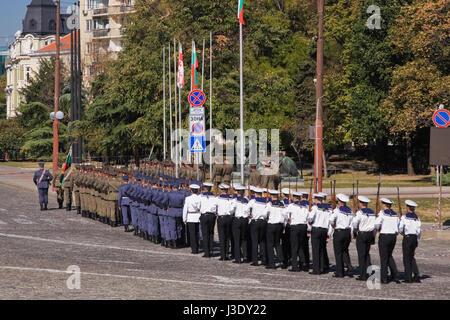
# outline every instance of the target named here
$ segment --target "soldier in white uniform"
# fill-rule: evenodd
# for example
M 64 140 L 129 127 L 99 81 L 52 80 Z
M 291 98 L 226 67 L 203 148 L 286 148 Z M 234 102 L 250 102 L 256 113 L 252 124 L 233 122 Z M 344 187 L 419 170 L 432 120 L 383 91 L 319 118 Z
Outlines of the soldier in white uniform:
M 267 221 L 268 211 L 266 203 L 266 199 L 261 196 L 265 189 L 258 188 L 254 188 L 255 198 L 249 201 L 250 215 L 250 226 L 252 249 L 252 266 L 258 266 L 258 245 L 262 256 L 262 261 L 263 265 L 266 264 L 266 237 Z
M 312 226 L 311 235 L 313 262 L 313 270 L 310 274 L 318 275 L 322 273 L 327 273 L 329 269 L 329 265 L 327 261 L 326 243 L 329 225 L 329 219 L 331 211 L 327 208 L 329 207 L 322 204 L 325 194 L 319 193 L 313 195 L 315 202 L 308 215 L 307 220 Z
M 283 201 L 278 199 L 279 194 L 279 190 L 268 190 L 271 198 L 267 205 L 268 215 L 268 219 L 266 236 L 267 256 L 267 269 L 276 269 L 274 258 L 274 248 L 277 254 L 278 260 L 284 264 L 283 250 L 281 244 L 281 236 L 284 231 L 285 226 L 287 222 L 285 207 Z M 284 265 L 285 269 L 288 266 Z
M 403 260 L 405 271 L 405 278 L 404 282 L 409 283 L 415 282 L 420 283 L 420 279 L 419 272 L 415 258 L 414 259 L 415 249 L 417 248 L 421 233 L 421 223 L 419 217 L 415 214 L 415 209 L 418 205 L 414 201 L 410 200 L 406 200 L 405 203 L 407 207 L 407 214 L 401 217 L 399 226 L 399 230 L 403 237 L 402 245 L 403 253 Z M 414 272 L 414 277 L 411 276 Z
M 344 194 L 337 194 L 336 197 L 338 201 L 338 206 L 334 209 L 332 214 L 329 219 L 330 225 L 334 228 L 333 237 L 333 244 L 336 262 L 336 271 L 333 277 L 342 278 L 344 277 L 344 254 L 347 253 L 348 255 L 348 248 L 350 244 L 352 234 L 351 229 L 352 227 L 353 211 L 346 205 L 349 200 L 348 196 Z
M 371 200 L 364 196 L 358 196 L 359 204 L 359 210 L 357 211 L 352 223 L 356 240 L 356 247 L 358 255 L 359 267 L 360 275 L 355 280 L 366 281 L 368 277 L 367 269 L 370 264 L 370 252 L 371 244 L 374 243 L 375 235 L 375 225 L 376 215 L 374 211 L 368 208 L 368 204 Z
M 208 258 L 212 256 L 213 245 L 214 237 L 214 228 L 217 212 L 217 199 L 211 191 L 211 189 L 214 185 L 213 183 L 205 182 L 203 185 L 203 192 L 200 197 L 201 201 L 200 214 L 201 212 L 200 220 L 201 228 L 203 239 L 202 241 L 204 253 L 203 257 Z
M 307 219 L 309 202 L 306 200 L 300 200 L 302 196 L 302 192 L 292 192 L 294 202 L 290 203 L 286 210 L 290 227 L 291 259 L 292 268 L 288 270 L 292 272 L 304 271 L 308 271 L 309 267 L 309 252 L 307 232 Z M 305 247 L 308 253 L 305 252 Z
M 200 186 L 196 184 L 192 184 L 189 186 L 193 195 L 186 197 L 183 209 L 183 221 L 187 226 L 189 233 L 191 250 L 193 254 L 198 254 L 199 240 L 199 234 L 200 214 L 201 200 L 198 194 Z
M 246 188 L 243 186 L 238 185 L 233 188 L 238 192 L 238 196 L 233 199 L 235 208 L 234 219 L 232 225 L 232 235 L 234 239 L 234 259 L 233 263 L 241 263 L 241 255 L 245 261 L 243 262 L 248 261 L 247 253 L 248 251 L 248 246 L 247 242 L 249 237 L 249 219 L 250 209 L 248 205 L 249 201 L 244 195 Z
M 229 186 L 224 184 L 220 184 L 219 189 L 221 190 L 221 194 L 217 198 L 217 216 L 218 214 L 217 223 L 219 236 L 220 248 L 220 261 L 224 261 L 229 260 L 228 254 L 230 246 L 231 236 L 232 216 L 234 213 L 235 207 L 235 203 L 228 193 Z
M 391 209 L 393 203 L 390 199 L 382 198 L 380 200 L 382 204 L 382 209 L 379 213 L 375 223 L 376 227 L 380 232 L 378 244 L 380 256 L 380 260 L 381 268 L 380 272 L 381 276 L 381 283 L 385 284 L 388 283 L 388 266 L 391 273 L 391 277 L 394 282 L 399 283 L 398 273 L 394 259 L 392 255 L 396 243 L 397 235 L 399 231 L 399 219 L 397 213 Z

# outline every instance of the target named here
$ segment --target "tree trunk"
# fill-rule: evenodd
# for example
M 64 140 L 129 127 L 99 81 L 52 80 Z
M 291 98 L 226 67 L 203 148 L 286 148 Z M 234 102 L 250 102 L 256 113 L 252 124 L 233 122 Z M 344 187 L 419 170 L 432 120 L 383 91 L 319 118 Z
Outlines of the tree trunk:
M 411 176 L 415 175 L 414 166 L 413 168 L 412 149 L 412 141 L 411 137 L 408 137 L 406 140 L 406 144 L 407 162 L 407 173 L 410 177 Z

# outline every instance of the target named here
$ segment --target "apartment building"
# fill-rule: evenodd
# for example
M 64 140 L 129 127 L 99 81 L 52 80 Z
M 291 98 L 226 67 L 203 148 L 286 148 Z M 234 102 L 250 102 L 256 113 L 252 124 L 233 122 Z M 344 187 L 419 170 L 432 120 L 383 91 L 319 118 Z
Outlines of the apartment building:
M 83 78 L 83 85 L 89 88 L 96 75 L 100 73 L 103 69 L 103 63 L 108 60 L 116 58 L 118 52 L 122 50 L 123 32 L 126 25 L 130 23 L 129 15 L 135 12 L 134 5 L 134 0 L 80 0 L 80 23 L 81 45 L 81 55 Z

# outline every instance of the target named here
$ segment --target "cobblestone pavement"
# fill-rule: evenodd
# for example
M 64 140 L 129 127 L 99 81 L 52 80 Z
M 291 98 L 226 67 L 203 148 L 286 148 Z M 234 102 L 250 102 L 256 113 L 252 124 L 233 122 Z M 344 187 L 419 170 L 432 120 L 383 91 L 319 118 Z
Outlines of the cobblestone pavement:
M 74 211 L 58 210 L 55 198 L 50 198 L 49 211 L 39 211 L 36 191 L 0 181 L 0 299 L 242 299 L 450 299 L 450 240 L 422 240 L 416 252 L 416 258 L 422 276 L 422 284 L 394 284 L 382 285 L 380 289 L 368 290 L 366 283 L 349 278 L 339 279 L 332 278 L 332 273 L 316 276 L 305 273 L 292 273 L 282 269 L 268 270 L 261 266 L 253 267 L 248 264 L 237 265 L 230 262 L 221 262 L 217 258 L 205 259 L 198 255 L 191 255 L 188 248 L 173 250 L 156 245 L 128 233 L 124 233 L 122 228 L 114 228 L 80 216 Z M 65 271 L 74 264 L 80 268 L 80 289 L 68 289 L 66 282 L 71 275 Z M 395 250 L 395 260 L 399 270 L 403 271 L 400 237 Z M 372 263 L 379 265 L 378 246 L 372 246 Z M 357 265 L 355 242 L 349 247 L 353 264 Z M 328 243 L 328 254 L 333 265 L 334 257 L 331 243 Z

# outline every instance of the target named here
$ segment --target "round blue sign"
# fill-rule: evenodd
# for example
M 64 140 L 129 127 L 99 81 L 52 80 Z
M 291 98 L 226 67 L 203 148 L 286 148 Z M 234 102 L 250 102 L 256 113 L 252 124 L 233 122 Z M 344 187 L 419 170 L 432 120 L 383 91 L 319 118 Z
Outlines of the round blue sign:
M 189 94 L 188 99 L 189 103 L 194 107 L 201 107 L 204 103 L 206 99 L 205 94 L 200 90 L 194 90 Z
M 450 124 L 450 113 L 448 110 L 444 109 L 438 109 L 440 110 L 436 110 L 433 115 L 433 121 L 436 126 L 442 128 L 448 127 Z

